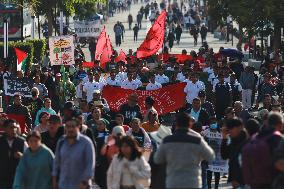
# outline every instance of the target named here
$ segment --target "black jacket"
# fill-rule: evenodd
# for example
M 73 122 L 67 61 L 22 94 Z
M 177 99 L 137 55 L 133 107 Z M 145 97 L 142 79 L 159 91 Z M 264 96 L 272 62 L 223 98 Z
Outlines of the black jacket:
M 205 110 L 201 109 L 199 115 L 198 120 L 195 120 L 200 123 L 201 123 L 202 126 L 205 126 L 209 124 L 209 116 L 207 112 Z M 187 110 L 187 112 L 189 115 L 192 109 L 191 108 Z
M 31 127 L 32 125 L 32 119 L 29 111 L 27 107 L 22 105 L 18 106 L 17 106 L 13 104 L 14 105 L 11 105 L 7 108 L 6 113 L 8 114 L 12 114 L 21 115 L 25 116 L 25 122 L 28 128 L 33 128 Z
M 228 144 L 228 140 L 227 139 L 223 139 L 222 141 L 221 148 L 221 156 L 224 160 L 228 159 L 229 161 L 229 175 L 228 182 L 235 181 L 237 181 L 239 184 L 244 185 L 244 182 L 242 172 L 242 168 L 240 167 L 239 160 L 243 146 L 246 144 L 248 139 L 246 134 L 245 131 L 242 131 L 240 135 L 236 138 L 232 138 L 230 144 Z
M 16 170 L 16 168 L 20 160 L 13 157 L 15 152 L 19 152 L 23 153 L 24 151 L 24 145 L 25 141 L 24 139 L 20 137 L 16 137 L 13 142 L 12 147 L 9 146 L 7 139 L 8 138 L 4 135 L 5 136 L 0 137 L 0 182 L 0 189 L 2 185 L 3 186 L 8 186 L 8 188 L 12 188 L 14 177 Z

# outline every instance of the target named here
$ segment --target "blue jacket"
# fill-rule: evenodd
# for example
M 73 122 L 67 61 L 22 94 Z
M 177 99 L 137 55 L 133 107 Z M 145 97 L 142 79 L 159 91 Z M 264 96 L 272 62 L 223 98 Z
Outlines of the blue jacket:
M 42 145 L 37 152 L 33 153 L 29 148 L 25 151 L 23 157 L 22 157 L 16 170 L 16 174 L 14 179 L 13 188 L 14 189 L 51 189 L 52 185 L 52 175 L 51 177 L 54 155 L 51 150 L 44 145 Z

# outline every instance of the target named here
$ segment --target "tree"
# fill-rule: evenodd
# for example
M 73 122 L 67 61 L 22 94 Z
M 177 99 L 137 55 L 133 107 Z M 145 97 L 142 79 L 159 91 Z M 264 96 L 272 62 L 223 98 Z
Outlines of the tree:
M 211 17 L 220 23 L 225 21 L 228 15 L 231 15 L 234 21 L 238 23 L 240 27 L 239 29 L 241 34 L 243 29 L 248 33 L 248 39 L 252 36 L 260 36 L 262 39 L 273 33 L 274 39 L 274 44 L 275 48 L 279 48 L 281 39 L 281 29 L 284 25 L 284 0 L 233 0 L 235 1 L 228 0 L 208 0 L 209 9 L 209 13 Z
M 49 36 L 52 36 L 54 26 L 56 26 L 56 18 L 59 14 L 59 10 L 62 10 L 66 16 L 70 16 L 74 14 L 75 13 L 79 15 L 81 14 L 80 8 L 79 10 L 78 7 L 88 7 L 88 11 L 87 13 L 83 12 L 85 17 L 89 14 L 94 13 L 91 11 L 94 11 L 97 4 L 97 0 L 20 0 L 24 2 L 20 3 L 20 5 L 22 5 L 26 4 L 30 6 L 36 15 L 42 15 L 46 16 L 48 22 L 48 26 Z M 18 4 L 19 4 L 19 0 L 11 0 L 14 2 Z

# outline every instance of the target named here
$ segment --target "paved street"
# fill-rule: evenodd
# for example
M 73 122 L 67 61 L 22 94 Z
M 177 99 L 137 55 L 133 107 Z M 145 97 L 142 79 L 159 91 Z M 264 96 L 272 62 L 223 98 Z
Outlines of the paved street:
M 134 23 L 132 24 L 132 28 L 136 22 L 136 16 L 139 10 L 143 4 L 139 3 L 140 4 L 135 4 L 131 6 L 130 13 L 129 11 L 114 14 L 114 17 L 110 17 L 105 24 L 106 30 L 111 39 L 112 44 L 115 50 L 119 51 L 121 48 L 126 54 L 130 48 L 134 50 L 134 51 L 138 48 L 145 38 L 146 35 L 151 26 L 151 22 L 143 17 L 142 25 L 142 29 L 138 32 L 138 41 L 134 43 L 134 37 L 133 30 L 128 30 L 128 25 L 127 18 L 129 13 L 133 15 Z M 183 31 L 181 38 L 180 45 L 174 44 L 174 46 L 171 53 L 181 53 L 182 50 L 185 49 L 189 52 L 192 50 L 198 50 L 201 45 L 201 39 L 199 36 L 198 46 L 194 47 L 193 41 L 193 37 L 187 31 Z M 122 22 L 125 28 L 124 41 L 120 47 L 115 47 L 115 36 L 113 30 L 114 24 L 118 21 Z M 208 32 L 207 41 L 209 45 L 212 49 L 213 47 L 214 51 L 218 51 L 219 47 L 223 46 L 227 48 L 232 48 L 231 43 L 225 44 L 225 41 L 221 41 L 213 37 L 213 34 L 209 33 Z M 87 49 L 85 49 L 86 54 L 90 54 Z M 236 38 L 235 41 L 236 43 Z
M 131 6 L 130 12 L 123 12 L 115 14 L 114 13 L 114 17 L 110 17 L 105 24 L 106 29 L 108 36 L 109 34 L 114 49 L 118 51 L 121 49 L 126 53 L 127 53 L 129 49 L 133 49 L 134 51 L 138 48 L 145 38 L 147 33 L 151 26 L 151 22 L 143 17 L 142 28 L 139 32 L 138 37 L 138 41 L 134 43 L 133 35 L 133 31 L 128 29 L 128 25 L 127 18 L 129 13 L 133 15 L 134 23 L 132 24 L 132 28 L 136 22 L 136 16 L 139 10 L 142 5 L 140 2 L 139 4 L 135 4 Z M 201 44 L 201 41 L 199 41 L 198 46 L 194 48 L 193 38 L 188 32 L 184 32 L 181 36 L 180 46 L 175 43 L 171 53 L 181 53 L 182 49 L 186 49 L 189 53 L 192 50 L 198 50 Z M 125 28 L 124 41 L 120 47 L 115 47 L 115 38 L 113 30 L 113 25 L 118 21 L 122 22 Z M 210 47 L 213 47 L 214 51 L 218 51 L 219 47 L 223 46 L 227 48 L 232 48 L 231 43 L 225 44 L 225 41 L 219 41 L 219 39 L 214 38 L 212 33 L 208 33 L 207 41 Z M 226 182 L 227 178 L 221 178 L 219 189 L 230 189 L 231 187 Z M 88 48 L 83 49 L 88 61 L 90 58 Z M 212 186 L 214 189 L 214 182 Z

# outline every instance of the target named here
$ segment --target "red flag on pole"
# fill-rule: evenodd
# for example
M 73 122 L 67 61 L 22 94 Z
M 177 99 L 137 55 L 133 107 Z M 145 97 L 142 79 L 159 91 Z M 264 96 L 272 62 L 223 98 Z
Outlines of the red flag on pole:
M 113 50 L 109 36 L 106 39 L 105 47 L 104 47 L 100 60 L 100 67 L 104 69 L 107 62 L 109 62 L 111 59 L 112 53 L 113 55 Z
M 122 49 L 121 49 L 119 54 L 115 59 L 116 64 L 117 62 L 122 61 L 126 63 L 127 63 L 126 59 L 126 55 Z
M 148 32 L 146 38 L 142 44 L 140 46 L 137 51 L 137 58 L 142 58 L 150 56 L 154 54 L 159 50 L 160 50 L 162 46 L 164 41 L 165 29 L 166 11 L 162 11 L 161 13 L 155 21 L 154 23 Z
M 96 47 L 95 58 L 96 60 L 100 60 L 102 54 L 106 43 L 106 34 L 105 27 L 104 27 L 99 36 Z

